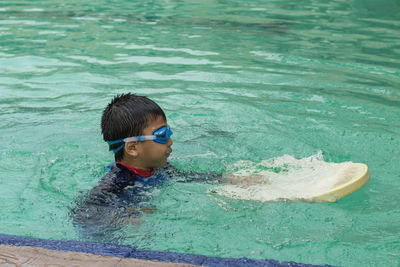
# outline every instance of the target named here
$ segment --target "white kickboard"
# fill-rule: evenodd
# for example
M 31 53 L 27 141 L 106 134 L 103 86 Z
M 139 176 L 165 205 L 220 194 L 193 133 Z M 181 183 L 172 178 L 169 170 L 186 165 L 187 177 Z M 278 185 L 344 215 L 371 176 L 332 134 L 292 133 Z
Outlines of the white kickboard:
M 257 174 L 257 183 L 226 184 L 212 188 L 212 192 L 224 196 L 236 199 L 266 202 L 271 201 L 294 200 L 321 202 L 333 202 L 356 191 L 365 185 L 368 181 L 370 177 L 369 171 L 367 165 L 360 163 L 345 162 L 343 163 L 329 163 L 317 158 L 313 157 L 297 160 L 290 156 L 285 155 L 284 157 L 268 161 L 264 161 L 258 164 L 254 164 L 250 167 L 240 169 L 232 174 L 237 177 L 248 177 L 253 174 Z M 261 165 L 266 166 L 272 169 L 279 167 L 284 170 L 277 173 L 276 171 L 254 171 L 255 167 Z

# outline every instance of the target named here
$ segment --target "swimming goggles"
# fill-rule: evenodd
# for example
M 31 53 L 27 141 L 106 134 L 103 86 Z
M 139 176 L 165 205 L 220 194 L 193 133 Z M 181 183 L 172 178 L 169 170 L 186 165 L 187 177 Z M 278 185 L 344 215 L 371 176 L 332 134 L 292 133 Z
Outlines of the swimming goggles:
M 167 143 L 173 133 L 169 126 L 164 126 L 155 131 L 154 131 L 152 135 L 142 136 L 135 136 L 113 141 L 109 141 L 107 142 L 110 146 L 114 144 L 120 143 L 124 143 L 122 145 L 117 148 L 113 150 L 114 154 L 116 153 L 123 148 L 126 142 L 139 141 L 139 142 L 148 140 L 152 140 L 155 142 L 163 144 Z

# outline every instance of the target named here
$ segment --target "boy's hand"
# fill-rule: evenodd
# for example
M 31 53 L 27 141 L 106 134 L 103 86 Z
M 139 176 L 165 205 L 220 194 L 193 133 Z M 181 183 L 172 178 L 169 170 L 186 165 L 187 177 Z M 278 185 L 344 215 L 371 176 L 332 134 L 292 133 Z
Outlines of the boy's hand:
M 147 213 L 145 214 L 150 214 L 156 211 L 158 209 L 154 208 L 150 208 L 152 207 L 146 208 L 142 208 L 138 210 L 138 209 L 131 207 L 126 207 L 126 211 L 134 213 L 138 212 Z
M 263 185 L 270 184 L 270 181 L 265 176 L 258 174 L 252 174 L 244 176 L 239 176 L 231 174 L 223 174 L 223 178 L 225 179 L 227 183 L 237 185 L 243 188 L 248 188 L 249 186 L 258 185 Z
M 153 213 L 158 209 L 154 208 L 141 208 L 140 211 L 144 213 L 149 214 Z

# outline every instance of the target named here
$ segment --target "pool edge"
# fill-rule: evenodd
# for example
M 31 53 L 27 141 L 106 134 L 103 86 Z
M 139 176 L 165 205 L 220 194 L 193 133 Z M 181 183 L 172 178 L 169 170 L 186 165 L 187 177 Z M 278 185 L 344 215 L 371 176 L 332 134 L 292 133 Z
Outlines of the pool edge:
M 0 234 L 0 245 L 34 247 L 38 247 L 50 250 L 69 252 L 87 253 L 96 255 L 112 257 L 137 259 L 141 260 L 165 262 L 181 264 L 188 264 L 200 266 L 211 266 L 215 267 L 226 266 L 241 266 L 246 267 L 265 266 L 269 266 L 273 267 L 278 266 L 304 267 L 313 266 L 331 266 L 329 265 L 314 265 L 291 262 L 279 261 L 271 259 L 250 259 L 245 257 L 241 258 L 230 258 L 210 257 L 202 255 L 194 254 L 172 252 L 144 250 L 137 250 L 134 246 L 118 245 L 105 243 L 78 241 L 69 240 L 65 241 L 61 240 L 51 240 L 35 238 L 4 234 Z

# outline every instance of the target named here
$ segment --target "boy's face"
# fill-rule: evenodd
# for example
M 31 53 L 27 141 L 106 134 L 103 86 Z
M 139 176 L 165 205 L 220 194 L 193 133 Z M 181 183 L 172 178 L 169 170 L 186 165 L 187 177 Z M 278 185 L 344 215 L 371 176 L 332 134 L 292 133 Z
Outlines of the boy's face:
M 127 163 L 137 168 L 148 170 L 150 169 L 162 167 L 166 165 L 167 159 L 172 151 L 171 147 L 173 143 L 171 138 L 164 144 L 158 143 L 151 140 L 140 142 L 131 142 L 126 144 L 126 148 L 125 152 L 131 156 L 129 161 Z M 154 132 L 162 127 L 167 126 L 167 123 L 161 116 L 151 122 L 143 131 L 142 135 L 152 135 Z

